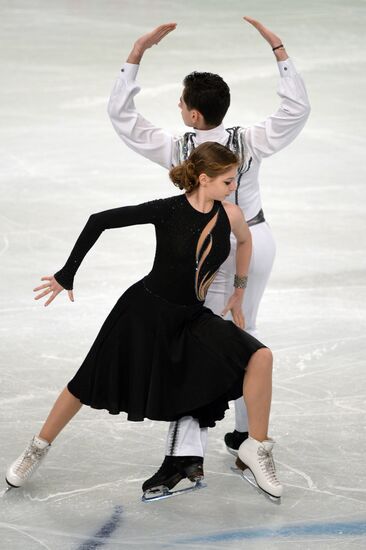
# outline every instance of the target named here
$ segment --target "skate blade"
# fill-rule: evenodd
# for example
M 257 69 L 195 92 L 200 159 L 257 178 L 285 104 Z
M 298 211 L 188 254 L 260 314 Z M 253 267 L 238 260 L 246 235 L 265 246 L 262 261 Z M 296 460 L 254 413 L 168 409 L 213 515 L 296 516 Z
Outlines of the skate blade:
M 249 468 L 242 470 L 236 466 L 232 466 L 231 469 L 234 473 L 238 475 L 256 489 L 257 492 L 263 496 L 272 503 L 277 505 L 281 505 L 281 497 L 276 497 L 268 493 L 258 486 L 254 476 Z
M 237 458 L 238 456 L 238 450 L 236 450 L 227 446 L 226 447 L 227 451 L 233 456 Z
M 7 486 L 7 490 L 16 489 L 20 488 L 22 486 L 17 486 L 10 483 L 6 477 L 5 479 Z
M 207 484 L 202 482 L 203 481 L 197 480 L 193 486 L 173 491 L 170 490 L 165 487 L 158 488 L 154 491 L 146 491 L 141 498 L 142 502 L 149 502 L 161 500 L 199 490 L 207 487 Z

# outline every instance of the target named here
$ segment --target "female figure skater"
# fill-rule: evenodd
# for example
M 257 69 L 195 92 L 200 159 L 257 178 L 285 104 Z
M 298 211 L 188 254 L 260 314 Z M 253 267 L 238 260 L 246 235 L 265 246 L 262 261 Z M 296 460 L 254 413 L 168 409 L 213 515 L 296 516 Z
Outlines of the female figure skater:
M 230 89 L 219 75 L 206 72 L 193 72 L 183 79 L 183 90 L 179 101 L 183 122 L 191 130 L 182 136 L 175 136 L 167 130 L 155 126 L 139 113 L 135 105 L 135 97 L 141 89 L 137 81 L 139 68 L 147 50 L 157 44 L 176 28 L 176 23 L 162 25 L 139 38 L 135 43 L 117 79 L 110 98 L 108 110 L 114 129 L 125 144 L 139 154 L 168 169 L 184 161 L 194 147 L 209 141 L 220 142 L 240 157 L 237 188 L 228 199 L 242 209 L 251 231 L 253 251 L 249 271 L 249 278 L 242 309 L 246 320 L 245 331 L 258 338 L 256 319 L 260 303 L 272 269 L 275 255 L 275 242 L 270 228 L 263 213 L 259 181 L 259 173 L 262 160 L 276 153 L 291 143 L 302 130 L 309 115 L 310 107 L 303 79 L 299 75 L 280 38 L 261 23 L 249 17 L 243 19 L 253 26 L 270 46 L 277 62 L 280 75 L 279 94 L 281 102 L 276 112 L 259 123 L 244 127 L 225 128 L 223 121 L 230 104 Z M 170 456 L 183 457 L 187 455 L 204 456 L 207 438 L 207 429 L 200 428 L 196 419 L 188 416 L 170 424 L 165 451 L 166 459 Z M 235 240 L 233 240 L 230 255 L 221 267 L 207 295 L 206 305 L 218 315 L 222 312 L 230 294 L 235 270 Z M 235 403 L 235 430 L 224 435 L 228 451 L 236 455 L 240 445 L 248 436 L 248 421 L 243 399 L 237 399 Z M 146 481 L 150 486 L 164 478 L 161 470 L 157 476 Z
M 216 421 L 223 418 L 229 400 L 244 396 L 248 412 L 250 437 L 241 444 L 238 452 L 240 461 L 251 469 L 259 486 L 271 496 L 281 497 L 282 487 L 277 478 L 271 451 L 274 443 L 267 437 L 271 397 L 272 356 L 270 350 L 243 330 L 242 302 L 251 252 L 251 237 L 240 208 L 223 200 L 235 189 L 238 159 L 229 149 L 217 143 L 204 143 L 193 151 L 187 161 L 171 170 L 170 179 L 187 193 L 182 195 L 93 214 L 82 231 L 64 267 L 53 276 L 43 278 L 46 282 L 34 290 L 42 292 L 35 299 L 50 295 L 46 306 L 65 288 L 73 301 L 73 279 L 84 257 L 105 229 L 150 223 L 155 226 L 157 245 L 153 268 L 149 274 L 126 291 L 109 314 L 80 369 L 59 396 L 40 432 L 7 471 L 6 478 L 9 485 L 19 488 L 29 479 L 49 450 L 52 442 L 83 404 L 115 414 L 124 411 L 133 422 L 145 419 L 174 421 L 186 416 L 194 417 L 201 427 L 214 426 Z M 230 232 L 236 236 L 236 274 L 233 281 L 234 289 L 225 308 L 232 313 L 234 322 L 225 320 L 204 306 L 206 293 L 218 269 L 230 253 Z M 180 457 L 179 475 L 195 482 L 202 477 L 202 465 L 187 457 Z

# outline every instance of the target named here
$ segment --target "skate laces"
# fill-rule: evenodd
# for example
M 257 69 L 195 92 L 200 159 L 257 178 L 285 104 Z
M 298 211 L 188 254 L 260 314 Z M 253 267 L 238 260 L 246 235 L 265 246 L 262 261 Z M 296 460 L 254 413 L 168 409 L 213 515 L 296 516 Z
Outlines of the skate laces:
M 26 450 L 23 455 L 20 459 L 19 464 L 16 465 L 15 469 L 15 473 L 18 475 L 25 476 L 33 471 L 33 470 L 40 460 L 46 453 L 47 448 L 45 449 L 38 449 L 35 445 L 31 444 Z
M 277 478 L 275 466 L 271 450 L 267 450 L 263 447 L 258 447 L 258 454 L 260 466 L 262 470 L 271 483 L 276 485 L 280 485 L 279 481 Z

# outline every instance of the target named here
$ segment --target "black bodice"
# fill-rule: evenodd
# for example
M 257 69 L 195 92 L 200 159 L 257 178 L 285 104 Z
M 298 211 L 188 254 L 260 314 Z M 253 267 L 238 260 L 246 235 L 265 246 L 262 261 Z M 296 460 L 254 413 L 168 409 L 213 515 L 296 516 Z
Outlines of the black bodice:
M 222 203 L 215 200 L 212 210 L 207 213 L 202 213 L 191 206 L 185 194 L 153 201 L 134 206 L 122 207 L 94 214 L 89 219 L 78 239 L 64 267 L 54 275 L 56 279 L 65 289 L 73 289 L 73 280 L 76 272 L 88 250 L 92 247 L 102 232 L 106 229 L 150 223 L 156 227 L 156 252 L 152 270 L 145 278 L 145 286 L 151 292 L 173 303 L 186 305 L 190 305 L 204 301 L 207 291 L 218 269 L 228 256 L 230 249 L 230 223 Z

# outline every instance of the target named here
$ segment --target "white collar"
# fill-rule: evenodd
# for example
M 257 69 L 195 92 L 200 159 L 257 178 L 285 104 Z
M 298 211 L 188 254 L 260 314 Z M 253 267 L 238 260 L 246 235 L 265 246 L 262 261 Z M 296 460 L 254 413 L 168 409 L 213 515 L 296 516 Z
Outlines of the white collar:
M 204 130 L 192 129 L 195 133 L 197 142 L 202 143 L 208 141 L 221 141 L 227 134 L 223 122 L 220 125 L 214 128 L 208 130 Z

